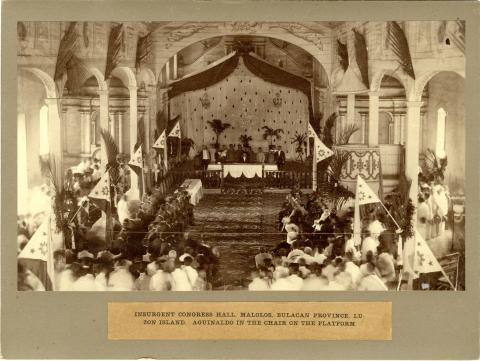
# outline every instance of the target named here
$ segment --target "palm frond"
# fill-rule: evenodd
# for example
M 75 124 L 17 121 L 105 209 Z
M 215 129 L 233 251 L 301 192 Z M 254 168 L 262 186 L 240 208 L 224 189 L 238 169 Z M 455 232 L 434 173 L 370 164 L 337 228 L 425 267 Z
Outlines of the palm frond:
M 114 139 L 110 133 L 105 129 L 101 128 L 100 133 L 104 142 L 105 146 L 108 164 L 108 165 L 112 166 L 116 164 L 117 162 L 117 157 L 119 153 L 118 147 Z
M 338 142 L 336 142 L 340 145 L 343 145 L 348 144 L 350 139 L 353 134 L 357 132 L 360 128 L 357 126 L 353 124 L 349 124 L 344 128 L 339 136 Z
M 325 122 L 325 124 L 323 134 L 323 138 L 322 140 L 325 145 L 330 149 L 333 145 L 334 141 L 333 140 L 332 134 L 332 130 L 335 125 L 337 118 L 337 113 L 334 112 L 329 116 Z
M 348 152 L 335 150 L 330 162 L 327 172 L 330 177 L 337 181 L 340 179 L 342 170 L 344 166 L 350 157 L 350 155 Z

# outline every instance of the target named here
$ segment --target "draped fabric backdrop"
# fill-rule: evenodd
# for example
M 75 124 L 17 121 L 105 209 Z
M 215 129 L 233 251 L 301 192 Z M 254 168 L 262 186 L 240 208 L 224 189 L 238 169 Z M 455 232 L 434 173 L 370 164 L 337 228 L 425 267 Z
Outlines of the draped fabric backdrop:
M 179 117 L 183 137 L 190 137 L 195 143 L 197 151 L 204 144 L 210 147 L 215 143 L 215 134 L 206 121 L 217 118 L 233 125 L 220 136 L 219 141 L 221 145 L 237 144 L 241 143 L 239 137 L 244 133 L 254 138 L 249 144 L 255 149 L 261 146 L 265 152 L 268 148 L 269 141 L 263 139 L 263 131 L 262 126 L 268 126 L 274 129 L 281 128 L 284 132 L 280 140 L 274 139 L 273 144 L 281 145 L 286 153 L 287 158 L 296 159 L 295 146 L 291 139 L 296 133 L 306 133 L 310 115 L 309 104 L 309 98 L 303 90 L 274 84 L 253 74 L 245 65 L 243 56 L 233 56 L 220 65 L 216 65 L 213 70 L 208 71 L 207 83 L 212 84 L 219 73 L 223 79 L 204 88 L 199 89 L 199 83 L 190 86 L 185 82 L 188 78 L 182 81 L 186 86 L 174 88 L 170 94 L 180 93 L 172 97 L 170 101 L 170 118 Z M 210 102 L 209 107 L 204 107 L 201 100 L 206 94 Z M 281 105 L 274 105 L 274 98 L 281 99 Z M 302 87 L 308 80 L 297 77 L 293 80 L 303 80 Z M 278 69 L 282 74 L 276 74 L 285 76 L 285 71 Z M 175 89 L 181 89 L 186 91 L 182 93 Z

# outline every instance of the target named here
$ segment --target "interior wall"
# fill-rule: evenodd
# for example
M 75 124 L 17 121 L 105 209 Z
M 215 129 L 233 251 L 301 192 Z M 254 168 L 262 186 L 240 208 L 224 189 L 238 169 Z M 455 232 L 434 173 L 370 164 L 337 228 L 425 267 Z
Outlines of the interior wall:
M 40 109 L 45 103 L 46 95 L 44 85 L 32 75 L 26 74 L 18 77 L 18 111 L 25 114 L 25 125 L 26 143 L 27 149 L 26 153 L 27 165 L 27 184 L 29 189 L 42 184 L 43 182 L 40 169 L 39 161 L 40 141 L 39 137 L 40 131 Z
M 448 163 L 445 175 L 447 183 L 452 188 L 464 187 L 465 177 L 465 121 L 464 98 L 464 79 L 457 74 L 450 72 L 443 72 L 432 78 L 428 84 L 429 97 L 426 118 L 426 134 L 423 134 L 424 143 L 423 146 L 423 152 L 427 149 L 435 150 L 437 130 L 437 110 L 442 107 L 447 113 L 446 120 L 446 130 L 445 149 L 448 159 Z
M 306 133 L 309 119 L 308 104 L 308 97 L 298 90 L 280 86 L 267 82 L 248 71 L 240 58 L 239 65 L 235 71 L 225 79 L 211 87 L 181 94 L 171 99 L 170 104 L 170 117 L 173 118 L 180 114 L 181 133 L 186 137 L 193 139 L 197 147 L 205 144 L 211 147 L 215 142 L 215 135 L 206 121 L 217 118 L 232 125 L 232 127 L 226 130 L 219 139 L 220 145 L 238 144 L 240 135 L 246 134 L 254 138 L 249 144 L 255 148 L 262 147 L 264 151 L 268 149 L 268 141 L 264 140 L 262 126 L 266 126 L 283 129 L 284 133 L 279 141 L 275 140 L 273 144 L 281 145 L 286 154 L 287 158 L 296 159 L 295 146 L 291 139 L 295 134 L 295 132 Z M 204 94 L 208 95 L 211 104 L 208 108 L 204 108 L 200 100 Z M 283 100 L 280 107 L 275 106 L 273 101 L 278 96 Z

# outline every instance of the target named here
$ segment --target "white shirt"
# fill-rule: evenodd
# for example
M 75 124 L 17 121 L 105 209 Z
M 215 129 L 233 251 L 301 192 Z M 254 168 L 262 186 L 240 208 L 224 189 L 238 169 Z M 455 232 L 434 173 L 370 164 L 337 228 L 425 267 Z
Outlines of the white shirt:
M 186 274 L 191 286 L 193 287 L 198 277 L 198 273 L 197 270 L 190 266 L 182 266 L 182 268 Z
M 134 288 L 134 281 L 133 277 L 129 271 L 123 268 L 119 268 L 111 273 L 109 278 L 108 285 L 108 289 L 111 291 L 132 291 Z
M 162 271 L 164 270 L 159 270 L 151 277 L 150 281 L 149 286 L 150 291 L 166 291 L 170 289 L 171 281 L 171 276 L 169 273 Z
M 377 255 L 377 247 L 379 246 L 379 242 L 378 239 L 368 236 L 363 241 L 361 248 L 361 255 L 362 261 L 366 261 L 366 258 L 368 251 L 372 251 L 373 255 Z
M 72 291 L 73 289 L 74 280 L 72 271 L 70 269 L 66 269 L 57 274 L 56 278 L 57 284 L 57 290 L 60 291 Z
M 179 268 L 177 268 L 171 273 L 172 279 L 172 291 L 192 291 L 192 286 L 189 281 L 187 274 L 185 271 Z
M 357 285 L 361 277 L 361 274 L 360 269 L 357 265 L 350 261 L 347 261 L 345 265 L 345 272 L 349 273 L 352 279 L 352 283 L 355 285 Z
M 248 289 L 250 291 L 263 291 L 270 290 L 270 288 L 267 281 L 264 279 L 257 277 L 253 279 L 253 281 L 249 284 Z
M 77 279 L 73 284 L 72 291 L 97 291 L 94 276 L 91 274 L 87 274 Z
M 203 160 L 207 160 L 210 159 L 210 154 L 208 150 L 207 149 L 203 149 L 202 152 L 202 158 Z
M 107 282 L 106 275 L 104 272 L 100 272 L 95 278 L 95 283 L 97 292 L 98 291 L 106 291 L 107 289 Z
M 317 291 L 326 289 L 328 285 L 328 280 L 324 279 L 326 278 L 319 277 L 315 275 L 311 275 L 308 277 L 303 281 L 302 290 L 309 291 Z

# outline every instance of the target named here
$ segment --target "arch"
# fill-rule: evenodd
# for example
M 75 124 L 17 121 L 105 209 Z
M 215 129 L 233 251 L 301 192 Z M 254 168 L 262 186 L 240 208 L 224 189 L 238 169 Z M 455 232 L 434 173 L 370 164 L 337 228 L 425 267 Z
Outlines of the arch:
M 93 75 L 96 79 L 98 84 L 99 90 L 107 90 L 107 84 L 104 78 L 104 76 L 102 72 L 98 69 L 94 67 L 89 67 L 88 69 L 92 76 Z
M 37 68 L 23 67 L 19 70 L 28 72 L 32 74 L 40 80 L 44 86 L 46 92 L 47 98 L 57 98 L 57 92 L 56 88 L 55 83 L 52 77 L 43 71 Z
M 438 74 L 444 72 L 451 72 L 455 73 L 465 79 L 465 70 L 449 69 L 440 69 L 438 70 L 434 70 L 426 73 L 422 75 L 415 81 L 415 85 L 412 90 L 411 99 L 409 100 L 416 101 L 420 101 L 425 87 L 432 78 Z
M 150 68 L 146 67 L 144 67 L 138 73 L 136 79 L 137 83 L 139 86 L 143 83 L 145 83 L 146 87 L 147 91 L 149 87 L 155 87 L 156 82 L 156 78 L 154 73 Z
M 116 67 L 116 68 L 112 70 L 111 75 L 116 77 L 120 79 L 124 85 L 128 88 L 135 87 L 137 86 L 137 83 L 135 75 L 131 68 L 123 66 L 119 67 Z
M 387 75 L 394 78 L 400 82 L 400 84 L 403 86 L 406 96 L 409 92 L 409 88 L 408 79 L 398 74 L 396 69 L 380 69 L 373 75 L 370 86 L 370 91 L 375 92 L 376 92 L 380 91 L 381 85 L 381 83 L 385 75 Z
M 298 33 L 304 36 L 296 36 L 288 32 L 280 26 L 271 26 L 268 30 L 258 29 L 248 33 L 228 30 L 219 28 L 213 36 L 211 29 L 207 27 L 199 30 L 189 36 L 181 38 L 175 41 L 169 42 L 169 36 L 166 40 L 163 38 L 158 38 L 159 42 L 163 47 L 162 51 L 164 55 L 161 58 L 156 71 L 156 84 L 159 81 L 161 70 L 165 65 L 167 61 L 181 50 L 195 43 L 209 39 L 224 36 L 249 36 L 270 38 L 284 41 L 292 44 L 302 49 L 313 57 L 321 66 L 325 72 L 328 85 L 326 87 L 331 87 L 331 70 L 332 62 L 330 58 L 330 54 L 319 48 L 319 44 L 320 40 L 316 41 L 313 39 L 308 41 L 304 33 Z M 322 38 L 327 38 L 327 35 L 322 35 Z M 328 42 L 325 42 L 324 46 L 328 46 Z

